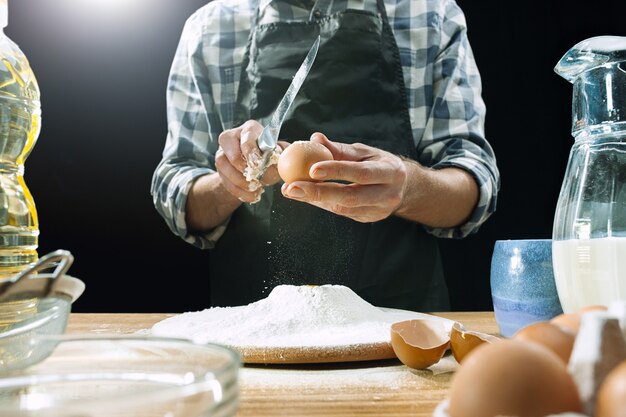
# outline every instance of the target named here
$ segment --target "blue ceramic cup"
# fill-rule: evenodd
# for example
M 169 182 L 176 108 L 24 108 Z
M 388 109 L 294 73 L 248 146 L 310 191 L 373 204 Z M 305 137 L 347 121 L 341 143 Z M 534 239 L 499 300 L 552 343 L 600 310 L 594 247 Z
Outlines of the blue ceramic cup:
M 558 296 L 554 279 L 552 261 L 552 241 L 548 239 L 530 239 L 528 240 L 499 240 L 495 242 L 491 263 L 490 283 L 496 321 L 498 325 L 502 336 L 510 337 L 523 327 L 538 321 L 548 320 L 562 313 L 561 305 Z

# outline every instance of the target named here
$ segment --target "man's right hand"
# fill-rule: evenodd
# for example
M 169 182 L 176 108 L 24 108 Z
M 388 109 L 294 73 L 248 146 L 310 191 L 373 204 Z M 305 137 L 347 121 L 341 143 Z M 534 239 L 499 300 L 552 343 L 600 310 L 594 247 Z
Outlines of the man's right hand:
M 248 158 L 261 158 L 261 152 L 258 147 L 257 140 L 263 130 L 263 126 L 257 122 L 250 120 L 239 127 L 225 131 L 220 135 L 218 141 L 219 147 L 215 157 L 216 172 L 199 177 L 192 185 L 187 196 L 186 209 L 186 220 L 188 229 L 198 232 L 206 232 L 221 224 L 244 202 L 249 203 L 256 201 L 263 189 L 250 191 L 248 182 L 243 173 L 247 166 Z M 281 180 L 275 165 L 268 168 L 262 180 L 263 185 L 271 185 Z M 279 142 L 279 146 L 283 149 L 290 144 L 286 142 Z
M 219 147 L 215 157 L 215 164 L 224 188 L 230 193 L 241 201 L 249 203 L 257 201 L 262 189 L 251 191 L 243 172 L 248 165 L 247 160 L 258 160 L 262 159 L 262 153 L 258 147 L 257 140 L 263 130 L 263 126 L 255 120 L 249 120 L 240 126 L 221 133 L 218 140 Z M 272 185 L 280 180 L 276 166 L 270 166 L 262 179 L 263 185 Z M 281 143 L 283 148 L 286 143 Z
M 215 157 L 215 165 L 223 186 L 231 194 L 241 201 L 249 203 L 257 200 L 258 196 L 261 190 L 250 191 L 249 184 L 243 173 L 247 165 L 248 158 L 260 157 L 260 152 L 256 144 L 257 139 L 263 129 L 262 125 L 255 121 L 250 120 L 238 127 L 222 132 L 218 138 L 219 147 Z M 256 156 L 253 149 L 256 148 Z

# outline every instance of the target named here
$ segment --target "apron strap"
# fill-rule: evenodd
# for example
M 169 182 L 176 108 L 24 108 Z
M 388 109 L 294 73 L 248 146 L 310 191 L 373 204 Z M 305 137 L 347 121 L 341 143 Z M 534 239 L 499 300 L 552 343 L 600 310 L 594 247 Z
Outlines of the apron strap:
M 387 16 L 385 4 L 384 5 L 384 0 L 377 0 L 377 4 L 378 10 L 381 15 L 382 19 L 384 23 L 389 24 L 388 20 L 388 16 Z
M 260 14 L 261 9 L 265 9 L 273 0 L 249 0 L 249 7 L 251 11 L 250 15 L 251 17 L 251 35 L 259 20 Z

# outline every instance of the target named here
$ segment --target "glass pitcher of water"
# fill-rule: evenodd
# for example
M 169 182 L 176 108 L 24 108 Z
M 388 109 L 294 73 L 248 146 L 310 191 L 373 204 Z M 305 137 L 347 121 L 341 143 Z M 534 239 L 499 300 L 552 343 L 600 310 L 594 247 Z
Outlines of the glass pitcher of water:
M 626 300 L 626 37 L 602 36 L 588 39 L 577 44 L 564 55 L 555 68 L 558 74 L 573 84 L 573 111 L 572 134 L 575 141 L 570 153 L 567 167 L 556 209 L 553 228 L 553 258 L 554 274 L 558 293 L 564 312 L 573 312 L 586 305 L 606 305 L 616 300 Z

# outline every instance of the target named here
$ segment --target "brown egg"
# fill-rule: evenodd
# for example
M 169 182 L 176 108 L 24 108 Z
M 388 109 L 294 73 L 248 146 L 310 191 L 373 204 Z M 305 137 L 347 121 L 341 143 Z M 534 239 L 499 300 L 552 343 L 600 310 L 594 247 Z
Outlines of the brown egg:
M 599 388 L 596 403 L 595 412 L 594 417 L 626 417 L 626 362 L 622 362 L 609 373 Z
M 463 364 L 453 376 L 449 393 L 449 417 L 494 417 L 498 416 L 541 417 L 564 412 L 581 412 L 581 403 L 577 388 L 564 363 L 550 350 L 538 344 L 511 339 L 489 344 L 482 344 L 466 357 Z
M 567 313 L 561 314 L 553 318 L 550 322 L 559 326 L 564 327 L 572 331 L 576 334 L 578 333 L 580 326 L 581 315 L 587 312 L 594 311 L 606 311 L 607 307 L 600 305 L 591 305 L 583 307 L 574 313 Z
M 550 320 L 550 324 L 551 323 L 570 330 L 575 334 L 577 334 L 579 330 L 580 326 L 580 315 L 576 313 L 565 313 L 557 316 Z
M 332 153 L 324 146 L 316 142 L 302 141 L 296 141 L 283 150 L 279 158 L 278 164 L 277 168 L 280 176 L 287 184 L 296 181 L 314 181 L 309 175 L 309 171 L 312 165 L 318 162 L 328 160 L 333 160 Z
M 562 359 L 565 364 L 567 364 L 571 355 L 576 335 L 572 330 L 549 322 L 536 322 L 521 329 L 512 337 L 515 339 L 527 341 L 540 344 L 548 348 L 558 355 Z
M 478 332 L 470 331 L 466 330 L 460 323 L 455 322 L 452 328 L 450 336 L 450 345 L 454 358 L 461 364 L 465 357 L 475 348 L 483 343 L 492 343 L 501 339 L 494 336 Z
M 419 369 L 424 369 L 438 362 L 442 357 L 448 348 L 450 340 L 449 335 L 442 322 L 431 320 L 421 320 L 417 319 L 404 321 L 392 324 L 391 329 L 391 342 L 394 352 L 401 362 L 410 368 Z
M 587 312 L 594 311 L 607 311 L 608 309 L 606 306 L 602 305 L 589 305 L 584 307 L 583 307 L 576 312 L 579 314 L 583 314 Z

